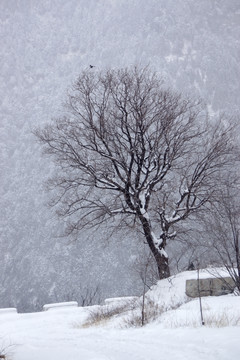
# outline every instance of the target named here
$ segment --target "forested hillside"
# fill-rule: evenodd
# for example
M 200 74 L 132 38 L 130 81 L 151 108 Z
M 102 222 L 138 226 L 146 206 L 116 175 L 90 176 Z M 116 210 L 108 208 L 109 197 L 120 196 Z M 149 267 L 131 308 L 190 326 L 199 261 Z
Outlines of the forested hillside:
M 46 206 L 49 196 L 45 191 L 44 184 L 52 171 L 52 163 L 41 156 L 41 150 L 32 132 L 35 127 L 42 125 L 63 111 L 62 105 L 66 98 L 67 91 L 80 72 L 91 64 L 95 66 L 91 71 L 133 65 L 150 66 L 162 76 L 166 84 L 186 94 L 203 98 L 211 115 L 223 112 L 229 116 L 239 114 L 240 72 L 240 0 L 147 0 L 24 0 L 1 0 L 0 9 L 0 164 L 0 306 L 18 306 L 19 310 L 38 309 L 43 303 L 79 298 L 87 288 L 94 290 L 98 285 L 103 297 L 137 292 L 142 286 L 132 268 L 132 264 L 138 255 L 135 244 L 138 240 L 129 231 L 117 231 L 110 237 L 107 227 L 96 233 L 81 233 L 77 242 L 60 237 L 64 226 Z M 126 252 L 125 247 L 130 244 L 130 249 Z

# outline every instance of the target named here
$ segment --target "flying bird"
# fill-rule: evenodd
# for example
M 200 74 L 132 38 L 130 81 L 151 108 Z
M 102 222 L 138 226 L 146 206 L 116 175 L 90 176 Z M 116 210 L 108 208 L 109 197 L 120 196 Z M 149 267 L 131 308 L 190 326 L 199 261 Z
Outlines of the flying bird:
M 95 67 L 96 66 L 90 65 L 89 66 L 91 69 Z

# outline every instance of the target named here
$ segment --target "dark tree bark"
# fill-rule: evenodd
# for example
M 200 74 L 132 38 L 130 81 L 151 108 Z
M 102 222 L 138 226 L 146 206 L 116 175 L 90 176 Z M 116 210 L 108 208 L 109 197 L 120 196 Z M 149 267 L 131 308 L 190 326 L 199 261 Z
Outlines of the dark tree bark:
M 176 226 L 212 200 L 222 171 L 231 163 L 234 149 L 233 143 L 230 139 L 230 130 L 218 123 L 214 129 L 208 122 L 200 103 L 185 99 L 163 87 L 161 80 L 147 68 L 143 69 L 133 68 L 107 71 L 102 73 L 87 71 L 82 73 L 74 85 L 67 102 L 67 114 L 62 118 L 56 119 L 48 126 L 35 132 L 38 138 L 45 148 L 45 152 L 53 158 L 58 167 L 57 176 L 50 181 L 51 186 L 59 190 L 52 203 L 58 207 L 58 214 L 71 220 L 68 230 L 68 234 L 76 233 L 86 227 L 93 227 L 114 218 L 121 220 L 125 217 L 128 224 L 133 223 L 139 226 L 157 263 L 160 278 L 168 277 L 170 273 L 166 248 L 167 242 L 176 237 Z
M 165 250 L 165 248 L 166 244 L 164 240 L 163 242 L 160 246 L 156 247 L 156 245 L 154 242 L 154 238 L 152 232 L 151 227 L 147 219 L 140 214 L 139 213 L 139 218 L 143 228 L 144 234 L 150 249 L 155 259 L 158 270 L 159 277 L 160 279 L 169 277 L 170 273 L 168 261 L 168 256 Z

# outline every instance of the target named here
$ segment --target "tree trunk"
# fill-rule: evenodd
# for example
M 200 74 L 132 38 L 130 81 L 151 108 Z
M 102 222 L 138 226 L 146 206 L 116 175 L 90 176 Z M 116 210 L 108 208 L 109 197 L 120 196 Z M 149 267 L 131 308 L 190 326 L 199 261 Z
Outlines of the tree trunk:
M 154 258 L 155 258 L 157 264 L 159 277 L 160 279 L 164 279 L 170 277 L 170 271 L 168 262 L 168 258 L 163 255 L 162 255 L 158 252 L 154 254 Z
M 154 243 L 150 222 L 141 214 L 138 214 L 140 220 L 143 227 L 144 234 L 151 251 L 155 259 L 157 265 L 159 277 L 159 279 L 164 279 L 170 277 L 170 271 L 168 261 L 168 257 L 164 254 L 165 252 L 157 249 Z M 163 249 L 164 251 L 164 246 Z

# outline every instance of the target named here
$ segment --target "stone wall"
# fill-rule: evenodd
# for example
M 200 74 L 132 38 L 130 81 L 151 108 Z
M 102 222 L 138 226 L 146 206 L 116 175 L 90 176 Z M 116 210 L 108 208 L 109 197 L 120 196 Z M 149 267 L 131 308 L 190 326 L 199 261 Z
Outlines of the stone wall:
M 198 297 L 200 291 L 200 296 L 216 296 L 225 295 L 233 292 L 235 287 L 235 284 L 232 278 L 228 277 L 225 277 L 221 278 L 212 278 L 200 279 L 199 282 L 199 289 L 198 286 L 198 280 L 196 279 L 187 280 L 186 283 L 186 295 L 193 298 Z

